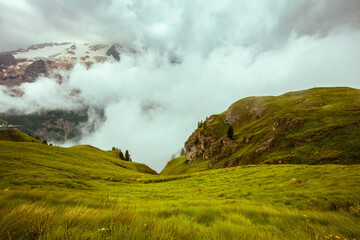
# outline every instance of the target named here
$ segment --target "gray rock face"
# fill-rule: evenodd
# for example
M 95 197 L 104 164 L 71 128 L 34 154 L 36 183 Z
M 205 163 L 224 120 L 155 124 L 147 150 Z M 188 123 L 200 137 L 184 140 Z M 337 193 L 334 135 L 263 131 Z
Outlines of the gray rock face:
M 109 49 L 106 54 L 109 56 L 113 56 L 115 60 L 116 59 L 118 61 L 120 61 L 120 54 L 118 50 L 117 49 L 118 46 L 119 48 L 118 44 L 113 44 Z
M 10 54 L 2 54 L 4 55 L 0 55 L 0 66 L 3 65 L 8 66 L 14 64 L 16 64 L 16 60 L 14 56 Z
M 51 65 L 52 65 L 51 61 L 37 60 L 28 66 L 25 70 L 25 72 L 23 76 L 23 82 L 34 82 L 40 75 L 44 75 L 46 76 L 49 74 Z
M 226 136 L 224 136 L 217 138 L 208 133 L 203 133 L 200 129 L 196 129 L 193 133 L 185 143 L 185 148 L 186 152 L 185 157 L 188 162 L 191 162 L 200 157 L 204 160 L 207 160 L 221 153 L 225 153 L 229 147 L 237 143 Z M 209 167 L 219 161 L 213 161 L 209 163 Z

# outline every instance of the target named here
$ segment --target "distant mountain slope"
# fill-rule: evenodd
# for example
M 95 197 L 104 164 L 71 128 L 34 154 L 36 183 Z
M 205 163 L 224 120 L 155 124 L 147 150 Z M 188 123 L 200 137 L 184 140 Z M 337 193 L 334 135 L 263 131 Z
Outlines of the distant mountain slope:
M 73 111 L 61 111 L 61 110 L 36 113 L 31 114 L 13 113 L 0 113 L 0 120 L 8 122 L 8 128 L 16 128 L 25 133 L 40 137 L 41 139 L 45 139 L 49 141 L 63 142 L 70 139 L 73 140 L 77 140 L 81 138 L 81 130 L 80 125 L 86 123 L 88 119 L 87 109 L 85 107 L 83 110 Z M 103 119 L 103 112 L 100 111 L 96 112 L 99 119 Z M 0 124 L 0 130 L 4 128 Z
M 8 87 L 19 85 L 25 82 L 33 82 L 40 76 L 44 76 L 53 78 L 57 78 L 60 83 L 62 80 L 62 76 L 56 71 L 61 70 L 70 71 L 77 62 L 82 63 L 89 67 L 94 63 L 108 61 L 116 61 L 111 57 L 106 56 L 106 52 L 109 47 L 108 45 L 95 45 L 64 42 L 66 43 L 48 43 L 33 45 L 25 49 L 20 49 L 4 53 L 0 53 L 0 59 L 6 60 L 8 61 L 0 61 L 1 68 L 0 73 L 0 85 L 10 86 Z M 21 95 L 21 93 L 16 94 Z
M 175 159 L 169 162 L 167 167 L 161 172 L 165 174 L 176 174 L 250 164 L 323 164 L 327 163 L 348 164 L 360 163 L 360 90 L 350 88 L 340 87 L 338 88 L 315 88 L 307 90 L 287 93 L 280 96 L 256 97 L 250 97 L 239 100 L 230 106 L 228 110 L 220 114 L 210 116 L 203 123 L 199 123 L 199 128 L 194 131 L 185 144 L 186 156 Z M 233 138 L 229 132 L 230 125 L 233 130 Z
M 137 52 L 130 46 L 118 43 L 113 45 L 66 42 L 63 43 L 46 43 L 33 45 L 25 49 L 19 49 L 12 51 L 0 53 L 0 88 L 4 87 L 3 93 L 15 98 L 20 98 L 24 95 L 24 91 L 20 86 L 24 83 L 30 84 L 34 82 L 40 77 L 46 77 L 54 79 L 61 85 L 76 64 L 82 64 L 89 68 L 95 64 L 100 64 L 106 62 L 115 62 L 120 60 L 120 56 L 129 55 L 133 55 Z M 81 123 L 87 123 L 89 106 L 84 105 L 82 109 L 70 111 L 59 109 L 37 113 L 28 114 L 19 112 L 15 109 L 5 112 L 0 112 L 0 120 L 5 120 L 11 125 L 16 125 L 21 131 L 41 137 L 41 138 L 58 142 L 63 142 L 69 139 L 76 140 L 81 139 Z M 92 108 L 92 113 L 96 114 L 99 121 L 103 120 L 103 109 Z M 78 89 L 71 89 L 71 96 L 77 96 L 82 92 Z
M 3 185 L 18 185 L 26 188 L 27 185 L 46 185 L 46 187 L 82 188 L 91 189 L 92 180 L 118 182 L 127 182 L 135 176 L 140 176 L 145 173 L 150 174 L 156 174 L 156 172 L 145 165 L 133 162 L 124 161 L 119 159 L 115 151 L 104 151 L 88 145 L 75 146 L 70 148 L 65 148 L 46 145 L 39 142 L 31 142 L 31 137 L 15 130 L 0 130 L 0 176 Z M 27 141 L 25 142 L 18 142 L 19 137 L 15 138 L 11 137 L 3 137 L 9 135 L 9 132 L 18 134 Z

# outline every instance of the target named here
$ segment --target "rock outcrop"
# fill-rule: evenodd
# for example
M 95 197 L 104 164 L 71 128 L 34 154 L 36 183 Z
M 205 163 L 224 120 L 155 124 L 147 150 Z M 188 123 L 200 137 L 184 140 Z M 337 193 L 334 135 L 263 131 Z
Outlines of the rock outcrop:
M 34 82 L 40 75 L 47 76 L 49 75 L 51 69 L 52 63 L 51 61 L 37 60 L 28 66 L 25 70 L 25 72 L 23 76 L 23 82 Z
M 118 50 L 116 49 L 120 47 L 118 44 L 113 44 L 108 50 L 106 53 L 108 56 L 113 56 L 115 60 L 120 61 L 120 54 Z
M 217 143 L 217 139 L 211 136 L 211 134 L 202 133 L 198 128 L 189 138 L 185 143 L 185 150 L 186 152 L 185 157 L 188 162 L 191 162 L 201 156 L 203 160 L 204 159 L 208 159 L 210 158 L 219 152 L 219 147 Z
M 225 152 L 228 146 L 236 144 L 236 142 L 226 136 L 220 137 L 221 138 L 216 138 L 207 133 L 203 133 L 197 129 L 189 138 L 185 143 L 185 157 L 188 162 L 191 162 L 195 160 L 200 157 L 204 160 L 210 159 L 216 155 Z
M 106 51 L 107 56 L 112 56 L 116 61 L 120 61 L 121 59 L 120 55 L 122 54 L 133 55 L 137 53 L 137 52 L 132 46 L 125 44 L 116 44 L 118 43 L 114 44 L 109 48 L 107 52 Z
M 184 144 L 185 150 L 185 158 L 188 163 L 190 163 L 195 160 L 199 158 L 203 160 L 209 160 L 220 154 L 224 154 L 228 151 L 228 147 L 236 145 L 236 142 L 232 139 L 225 135 L 226 136 L 215 137 L 211 132 L 206 130 L 206 126 L 210 125 L 216 119 L 216 115 L 213 115 L 208 118 L 205 121 L 199 128 L 195 130 Z M 208 163 L 210 167 L 218 161 L 216 160 Z
M 0 55 L 0 66 L 9 66 L 13 64 L 16 64 L 16 60 L 14 56 L 10 54 L 2 54 L 4 55 Z

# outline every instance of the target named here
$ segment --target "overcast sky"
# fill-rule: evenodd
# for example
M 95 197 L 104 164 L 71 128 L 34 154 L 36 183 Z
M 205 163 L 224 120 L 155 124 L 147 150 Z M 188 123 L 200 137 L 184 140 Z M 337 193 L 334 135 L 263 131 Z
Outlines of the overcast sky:
M 124 56 L 120 63 L 108 63 L 95 65 L 88 70 L 81 65 L 77 65 L 66 82 L 60 86 L 50 79 L 42 78 L 35 83 L 21 85 L 26 94 L 20 99 L 11 98 L 0 91 L 0 112 L 11 106 L 32 111 L 57 108 L 77 108 L 81 104 L 103 108 L 107 119 L 94 134 L 88 134 L 80 141 L 105 149 L 115 146 L 129 149 L 134 161 L 143 162 L 156 170 L 162 170 L 172 154 L 180 149 L 199 121 L 212 114 L 221 112 L 238 99 L 252 95 L 277 95 L 290 91 L 322 86 L 346 86 L 360 88 L 360 1 L 348 0 L 337 1 L 321 0 L 265 0 L 261 1 L 245 0 L 169 0 L 127 1 L 103 0 L 72 1 L 54 0 L 14 0 L 0 2 L 0 51 L 12 50 L 38 43 L 70 41 L 111 44 L 115 42 L 132 44 L 140 51 L 136 57 Z M 66 97 L 73 87 L 81 90 L 81 96 L 73 100 Z M 173 65 L 168 62 L 170 56 L 176 56 L 182 60 L 181 64 Z

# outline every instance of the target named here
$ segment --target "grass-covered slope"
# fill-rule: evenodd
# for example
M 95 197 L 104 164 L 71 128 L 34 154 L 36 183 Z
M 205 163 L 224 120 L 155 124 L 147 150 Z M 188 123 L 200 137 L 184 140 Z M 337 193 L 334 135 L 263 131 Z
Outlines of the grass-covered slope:
M 134 175 L 125 182 L 115 182 L 110 179 L 86 179 L 85 175 L 81 180 L 91 187 L 79 187 L 76 179 L 70 180 L 68 185 L 55 185 L 45 181 L 40 185 L 30 179 L 37 178 L 34 171 L 27 173 L 29 183 L 24 186 L 9 182 L 1 186 L 0 197 L 0 239 L 157 239 L 318 239 L 360 239 L 360 186 L 359 165 L 251 165 L 241 167 L 227 168 L 180 176 L 162 176 L 145 174 Z M 51 179 L 54 173 L 50 169 L 42 171 L 43 179 Z
M 360 227 L 360 165 L 252 165 L 206 171 L 206 172 L 169 176 L 155 175 L 153 171 L 144 165 L 119 160 L 115 152 L 105 151 L 89 146 L 77 146 L 69 148 L 56 147 L 33 142 L 0 141 L 0 239 L 156 239 L 331 239 L 360 239 Z M 175 159 L 173 167 L 178 164 Z
M 134 176 L 145 173 L 157 174 L 156 172 L 143 164 L 123 161 L 118 158 L 116 152 L 110 151 L 104 151 L 88 145 L 75 146 L 70 148 L 64 148 L 42 144 L 37 140 L 33 142 L 31 137 L 16 130 L 0 130 L 0 136 L 3 136 L 0 141 L 0 185 L 5 188 L 9 185 L 17 185 L 26 188 L 26 186 L 37 186 L 47 188 L 53 186 L 69 188 L 92 188 L 92 180 L 96 179 L 117 182 L 126 182 Z
M 208 166 L 209 161 L 194 161 L 189 164 L 184 155 L 179 157 L 174 159 L 168 162 L 164 169 L 159 173 L 162 175 L 178 175 L 182 174 L 200 172 L 200 171 L 211 170 Z
M 40 140 L 36 139 L 35 138 L 30 136 L 15 129 L 8 129 L 4 130 L 0 130 L 0 141 L 5 141 L 24 142 L 31 142 L 40 143 Z
M 316 88 L 295 92 L 291 92 L 275 97 L 250 97 L 239 100 L 230 106 L 228 110 L 220 114 L 211 116 L 193 133 L 185 144 L 186 158 L 178 158 L 169 163 L 162 173 L 175 174 L 241 165 L 266 163 L 275 164 L 324 164 L 328 163 L 345 164 L 351 164 L 360 163 L 360 90 L 350 88 L 341 87 L 337 88 Z M 230 126 L 235 130 L 233 140 L 226 137 Z

